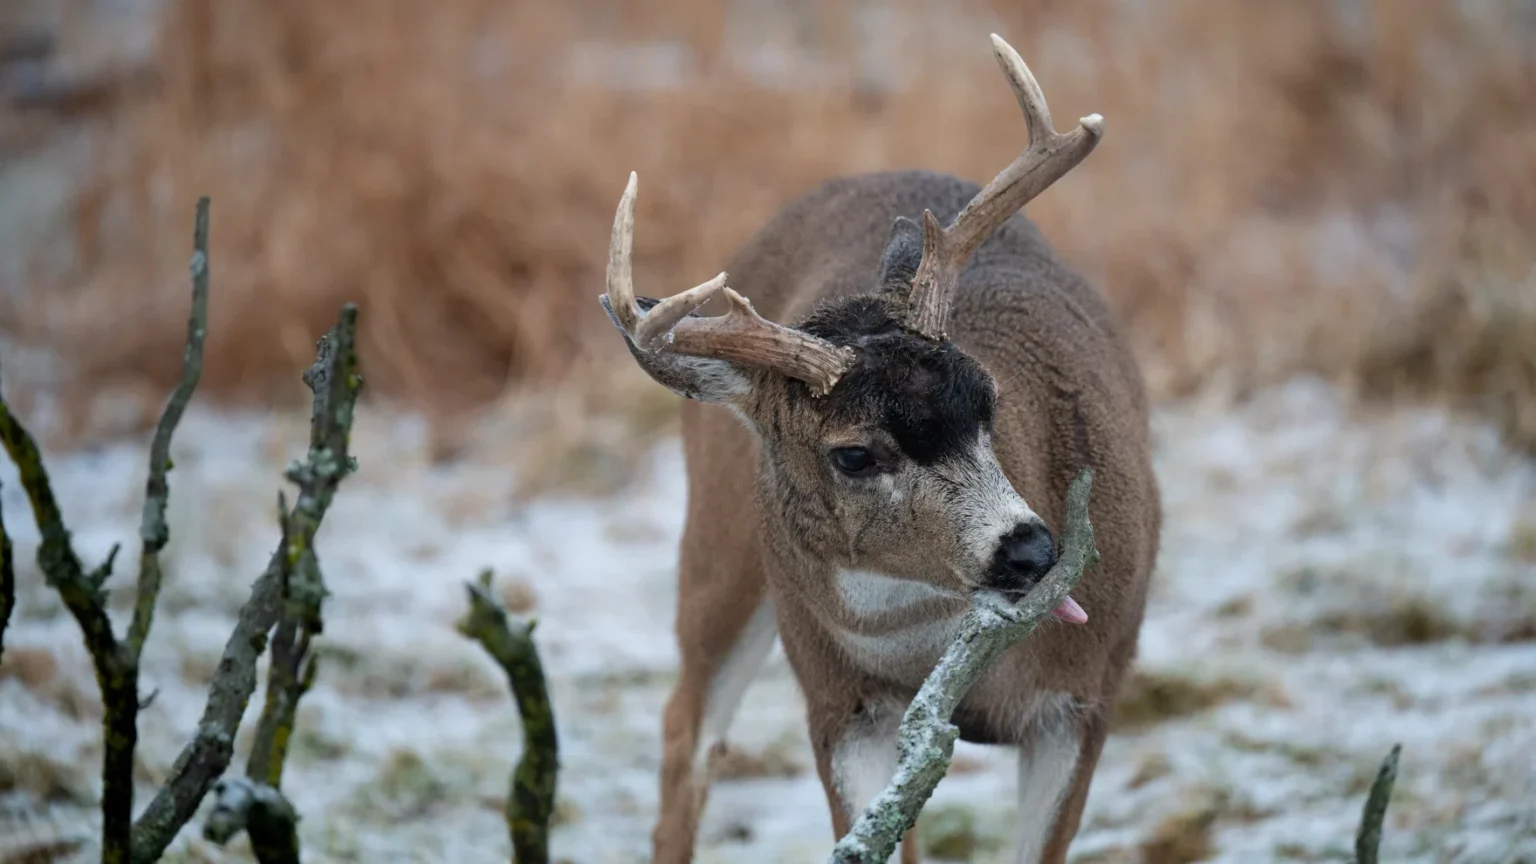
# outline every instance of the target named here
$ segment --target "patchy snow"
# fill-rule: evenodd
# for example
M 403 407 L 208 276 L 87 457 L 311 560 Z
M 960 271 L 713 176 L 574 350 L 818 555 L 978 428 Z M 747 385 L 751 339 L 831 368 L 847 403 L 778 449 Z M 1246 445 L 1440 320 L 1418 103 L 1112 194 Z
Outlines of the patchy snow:
M 1233 410 L 1191 403 L 1159 409 L 1155 425 L 1168 528 L 1141 645 L 1145 678 L 1209 695 L 1207 708 L 1122 729 L 1107 745 L 1074 854 L 1075 861 L 1136 861 L 1157 837 L 1209 835 L 1209 861 L 1346 860 L 1368 780 L 1393 741 L 1405 746 L 1382 858 L 1402 862 L 1536 861 L 1536 464 L 1502 450 L 1494 433 L 1431 409 L 1363 412 L 1330 388 L 1303 379 Z M 345 484 L 318 541 L 330 590 L 319 683 L 304 701 L 285 785 L 301 812 L 306 855 L 312 861 L 508 861 L 509 845 L 499 812 L 521 735 L 500 671 L 452 626 L 464 607 L 462 583 L 483 567 L 532 589 L 562 737 L 562 822 L 553 839 L 555 857 L 583 863 L 645 861 L 657 782 L 660 714 L 676 661 L 671 640 L 675 555 L 685 496 L 676 442 L 658 447 L 644 482 L 609 500 L 515 502 L 509 472 L 493 462 L 432 466 L 421 424 L 370 412 L 360 416 L 354 443 L 363 469 Z M 159 694 L 141 718 L 140 777 L 149 783 L 163 776 L 202 709 L 203 689 L 239 605 L 276 539 L 275 496 L 284 464 L 303 453 L 304 420 L 192 410 L 176 440 L 167 582 L 146 659 L 144 689 Z M 99 754 L 95 685 L 76 630 L 32 565 L 36 536 L 11 466 L 0 468 L 5 522 L 16 540 L 21 590 L 0 673 L 0 790 L 0 831 L 89 830 Z M 778 648 L 749 692 L 732 740 L 777 769 L 715 785 L 701 831 L 700 861 L 824 861 L 833 837 L 802 726 L 800 697 Z M 133 565 L 145 442 L 133 441 L 51 458 L 54 481 L 80 550 L 92 562 L 124 543 L 115 598 L 121 612 Z M 928 810 L 969 812 L 980 840 L 976 860 L 1006 860 L 1014 764 L 1009 752 L 964 745 Z M 173 860 L 249 860 L 243 841 L 222 851 L 188 828 L 174 847 Z

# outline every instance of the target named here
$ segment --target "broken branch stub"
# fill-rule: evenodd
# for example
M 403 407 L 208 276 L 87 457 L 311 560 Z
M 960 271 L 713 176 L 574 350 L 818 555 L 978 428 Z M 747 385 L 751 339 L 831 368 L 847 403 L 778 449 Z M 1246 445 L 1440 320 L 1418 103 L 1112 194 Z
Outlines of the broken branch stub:
M 514 851 L 514 860 L 520 864 L 549 864 L 549 829 L 554 807 L 559 766 L 559 745 L 553 711 L 538 650 L 532 639 L 535 621 L 511 617 L 491 592 L 491 571 L 482 571 L 477 583 L 466 583 L 470 607 L 457 625 L 460 633 L 478 642 L 505 672 L 516 700 L 524 732 L 523 751 L 512 778 L 505 815 Z
M 1395 744 L 1381 764 L 1370 788 L 1363 808 L 1361 823 L 1357 833 L 1355 848 L 1355 864 L 1377 864 L 1379 848 L 1385 816 L 1395 782 L 1402 744 Z
M 244 778 L 236 777 L 220 780 L 215 789 L 215 806 L 204 825 L 203 838 L 222 846 L 243 831 L 247 834 L 254 855 L 259 864 L 299 864 L 300 858 L 297 825 L 299 818 L 293 806 L 278 789 Z

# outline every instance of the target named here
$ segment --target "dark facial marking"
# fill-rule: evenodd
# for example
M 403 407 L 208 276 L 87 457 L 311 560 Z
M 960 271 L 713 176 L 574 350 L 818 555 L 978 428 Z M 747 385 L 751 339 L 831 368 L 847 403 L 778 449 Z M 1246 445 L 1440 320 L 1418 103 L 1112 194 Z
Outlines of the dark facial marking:
M 819 310 L 801 329 L 836 343 L 858 348 L 861 362 L 847 373 L 829 396 L 812 404 L 832 422 L 851 424 L 874 421 L 891 433 L 902 453 L 920 465 L 930 465 L 970 452 L 983 428 L 990 431 L 995 401 L 993 382 L 983 367 L 949 342 L 936 343 L 908 333 L 899 327 L 883 297 L 861 295 Z

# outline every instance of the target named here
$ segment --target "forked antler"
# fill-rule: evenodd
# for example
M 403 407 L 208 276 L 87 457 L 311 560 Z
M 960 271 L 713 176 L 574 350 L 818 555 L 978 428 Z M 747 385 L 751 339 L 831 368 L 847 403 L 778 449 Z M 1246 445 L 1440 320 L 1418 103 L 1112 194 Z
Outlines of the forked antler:
M 636 302 L 631 267 L 637 175 L 632 171 L 618 207 L 611 235 L 605 299 L 621 326 L 640 350 L 722 359 L 750 366 L 773 369 L 807 383 L 815 396 L 826 395 L 855 361 L 855 352 L 804 332 L 770 322 L 756 313 L 747 299 L 725 285 L 726 273 L 721 273 L 709 281 L 660 301 L 646 312 Z M 692 312 L 720 291 L 732 307 L 725 315 L 712 317 L 691 316 Z
M 961 270 L 981 243 L 1022 207 L 1083 160 L 1096 147 L 1103 134 L 1103 118 L 1096 113 L 1080 119 L 1079 127 L 1065 134 L 1056 134 L 1042 89 L 1019 54 L 997 34 L 991 36 L 996 59 L 1009 80 L 1028 126 L 1029 142 L 1023 152 L 972 199 L 947 228 L 941 228 L 931 210 L 924 212 L 924 246 L 921 262 L 915 275 L 907 309 L 908 327 L 933 340 L 944 340 L 950 303 Z

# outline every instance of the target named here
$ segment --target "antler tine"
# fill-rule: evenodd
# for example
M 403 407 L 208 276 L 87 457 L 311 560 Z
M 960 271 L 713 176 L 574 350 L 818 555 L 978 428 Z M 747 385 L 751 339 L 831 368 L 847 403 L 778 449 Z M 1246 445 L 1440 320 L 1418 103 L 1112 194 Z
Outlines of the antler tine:
M 814 396 L 823 396 L 830 392 L 856 359 L 853 349 L 836 345 L 797 329 L 779 325 L 760 316 L 745 297 L 728 287 L 723 292 L 731 308 L 724 316 L 684 318 L 671 332 L 669 343 L 675 353 L 723 359 L 743 364 L 773 369 L 806 383 Z
M 724 287 L 727 275 L 723 272 L 712 279 L 686 291 L 663 300 L 646 312 L 639 308 L 633 286 L 632 269 L 632 254 L 637 174 L 632 171 L 616 212 L 610 243 L 606 285 L 608 302 L 620 324 L 638 346 L 646 350 L 654 350 L 673 327 Z
M 1025 119 L 1031 144 L 1042 137 L 1055 135 L 1047 101 L 1037 80 L 1016 50 L 997 34 L 991 34 L 994 56 L 1008 80 Z
M 1054 130 L 1047 101 L 1039 84 L 1019 54 L 997 34 L 991 34 L 995 58 L 1010 82 L 1028 128 L 1029 142 L 1024 150 L 971 200 L 947 228 L 940 228 L 937 218 L 929 210 L 924 212 L 924 250 L 908 303 L 908 325 L 917 332 L 934 340 L 944 340 L 950 302 L 961 270 L 981 243 L 1011 216 L 1087 157 L 1103 137 L 1103 118 L 1095 113 L 1080 119 L 1078 128 L 1061 135 Z
M 616 321 L 637 347 L 645 351 L 665 350 L 675 354 L 723 359 L 747 365 L 773 369 L 807 383 L 815 396 L 826 395 L 854 362 L 854 352 L 798 330 L 771 323 L 757 314 L 747 299 L 726 286 L 727 273 L 721 273 L 709 281 L 658 302 L 647 311 L 640 309 L 633 286 L 632 255 L 637 174 L 632 171 L 617 209 L 611 234 L 604 300 Z M 696 309 L 722 290 L 731 307 L 725 316 L 709 317 L 691 315 Z
M 623 194 L 617 208 L 611 233 L 606 274 L 606 295 L 610 309 L 624 331 L 632 336 L 643 317 L 635 301 L 631 262 L 634 227 L 634 207 L 637 185 L 637 173 L 631 171 Z

